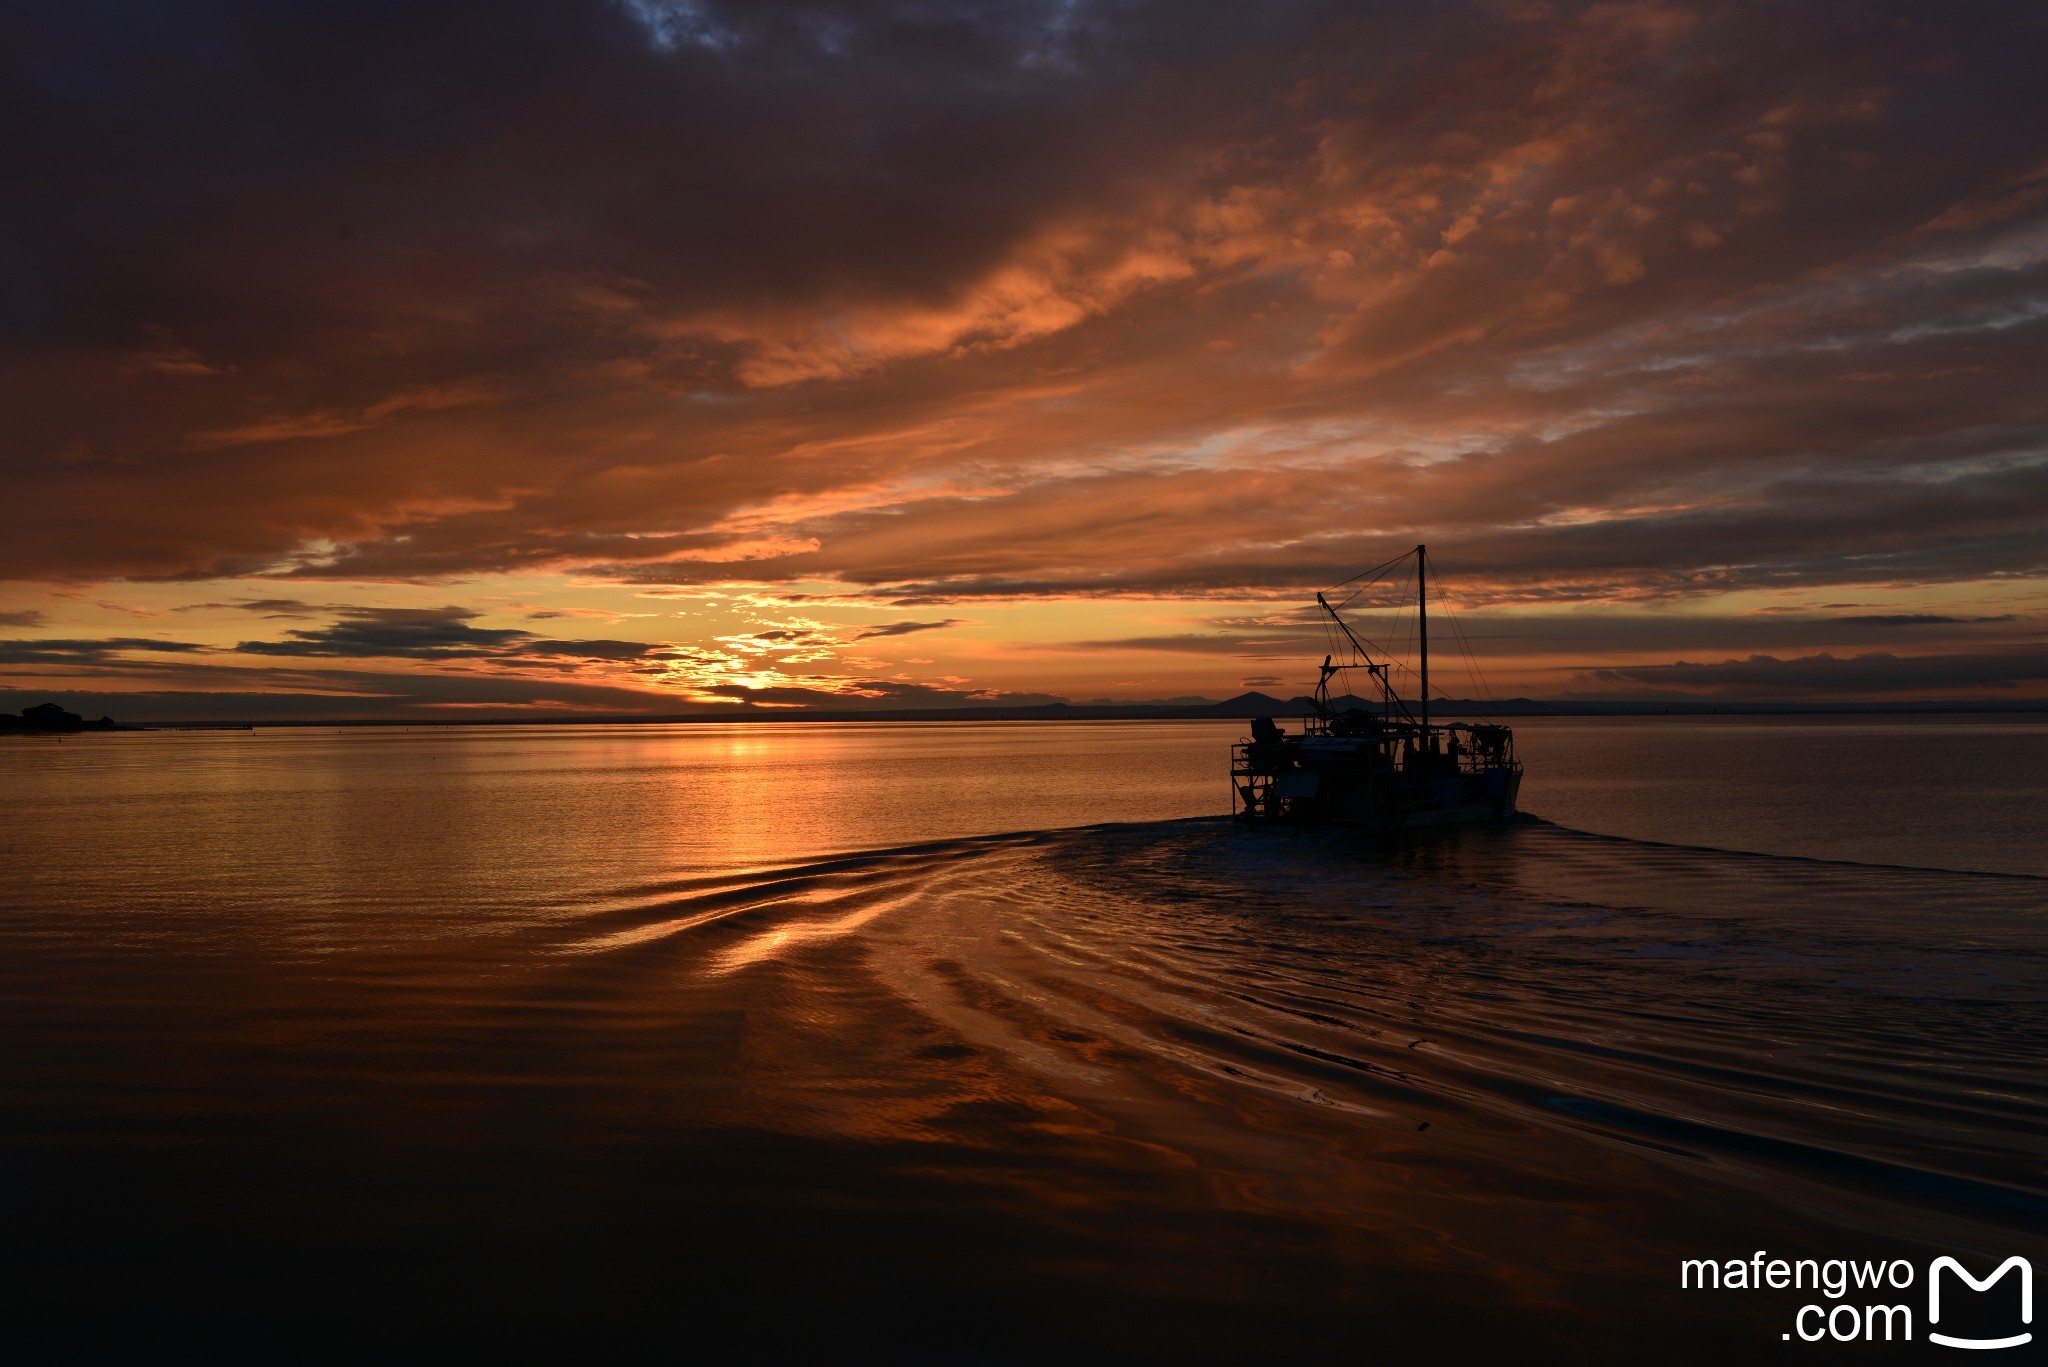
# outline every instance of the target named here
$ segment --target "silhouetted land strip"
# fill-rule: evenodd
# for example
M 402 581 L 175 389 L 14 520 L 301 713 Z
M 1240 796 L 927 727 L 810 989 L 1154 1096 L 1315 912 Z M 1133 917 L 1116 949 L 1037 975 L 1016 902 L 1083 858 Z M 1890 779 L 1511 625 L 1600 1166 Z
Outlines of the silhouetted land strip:
M 104 716 L 95 721 L 89 721 L 78 714 L 67 711 L 53 701 L 25 708 L 21 714 L 0 713 L 0 733 L 60 734 L 90 731 L 113 731 L 123 729 L 109 717 Z
M 1309 698 L 1280 699 L 1255 691 L 1218 703 L 1064 703 L 880 709 L 794 709 L 740 706 L 661 714 L 560 713 L 541 716 L 518 713 L 454 717 L 219 718 L 119 724 L 107 716 L 91 722 L 51 701 L 27 708 L 20 714 L 0 713 L 0 734 L 34 735 L 161 730 L 205 730 L 307 727 L 534 725 L 630 725 L 756 722 L 918 722 L 1250 719 L 1264 715 L 1284 719 L 1302 716 L 1312 706 Z M 1518 698 L 1493 702 L 1445 699 L 1432 704 L 1436 716 L 1490 719 L 1531 717 L 1746 716 L 2036 714 L 2048 711 L 2039 700 L 2001 704 L 1954 701 L 1867 703 L 1683 703 L 1604 701 L 1549 702 Z M 1333 700 L 1333 706 L 1376 709 L 1376 704 L 1348 695 Z
M 616 714 L 499 715 L 495 716 L 297 719 L 251 719 L 255 727 L 665 724 L 688 723 L 911 722 L 1248 719 L 1256 717 L 1295 718 L 1309 709 L 1308 698 L 1279 699 L 1255 692 L 1215 704 L 1044 704 L 895 709 L 796 709 L 740 707 L 696 712 L 621 716 Z M 1825 716 L 2036 714 L 2048 712 L 2040 701 L 2000 705 L 1965 702 L 1826 704 L 1607 702 L 1548 702 L 1518 698 L 1501 701 L 1441 700 L 1431 706 L 1433 714 L 1444 718 L 1700 716 Z M 220 728 L 224 722 L 158 723 L 164 728 Z M 1334 700 L 1334 705 L 1377 708 L 1366 700 L 1348 696 Z

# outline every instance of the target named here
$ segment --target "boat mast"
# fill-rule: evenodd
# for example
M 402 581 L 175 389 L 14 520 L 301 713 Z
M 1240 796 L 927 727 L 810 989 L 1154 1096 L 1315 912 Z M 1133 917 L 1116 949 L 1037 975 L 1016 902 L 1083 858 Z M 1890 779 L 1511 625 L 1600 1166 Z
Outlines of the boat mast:
M 1420 721 L 1426 733 L 1429 724 L 1429 694 L 1426 569 L 1426 546 L 1419 543 L 1416 549 L 1418 576 L 1418 614 L 1420 657 Z

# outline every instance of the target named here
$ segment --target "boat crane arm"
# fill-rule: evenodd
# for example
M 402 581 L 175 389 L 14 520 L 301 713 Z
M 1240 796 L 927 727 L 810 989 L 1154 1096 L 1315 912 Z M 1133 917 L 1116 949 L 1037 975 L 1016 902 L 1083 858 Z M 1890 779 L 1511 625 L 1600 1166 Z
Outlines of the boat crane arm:
M 1318 592 L 1316 596 L 1318 604 L 1333 620 L 1353 647 L 1356 653 L 1366 661 L 1370 668 L 1374 658 L 1322 593 Z M 1325 667 L 1329 667 L 1330 661 L 1326 656 Z
M 1356 653 L 1364 662 L 1363 666 L 1379 681 L 1386 701 L 1404 717 L 1413 722 L 1414 718 L 1405 704 L 1393 691 L 1388 663 L 1375 662 L 1372 654 L 1322 593 L 1318 591 L 1316 598 L 1319 605 L 1337 625 Z M 1356 666 L 1334 666 L 1330 657 L 1326 656 L 1319 688 L 1326 687 L 1328 678 L 1339 670 Z

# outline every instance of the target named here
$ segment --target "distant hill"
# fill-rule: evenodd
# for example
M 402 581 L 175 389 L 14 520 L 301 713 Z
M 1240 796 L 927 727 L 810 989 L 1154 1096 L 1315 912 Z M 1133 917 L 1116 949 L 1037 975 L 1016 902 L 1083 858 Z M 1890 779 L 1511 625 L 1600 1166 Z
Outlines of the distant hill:
M 1439 699 L 1431 704 L 1432 717 L 1496 717 L 1558 714 L 1565 709 L 1524 698 L 1495 702 Z M 1314 700 L 1304 695 L 1284 701 L 1259 692 L 1249 692 L 1206 709 L 1206 715 L 1233 717 L 1268 715 L 1279 717 L 1297 716 L 1312 710 Z M 1332 708 L 1340 712 L 1354 707 L 1376 713 L 1382 707 L 1380 702 L 1347 694 L 1330 700 Z

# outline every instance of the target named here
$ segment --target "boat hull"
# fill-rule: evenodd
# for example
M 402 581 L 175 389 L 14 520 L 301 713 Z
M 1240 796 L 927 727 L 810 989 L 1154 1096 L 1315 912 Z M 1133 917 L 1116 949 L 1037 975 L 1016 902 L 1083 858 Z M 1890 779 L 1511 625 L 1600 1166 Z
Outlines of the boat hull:
M 1516 814 L 1520 774 L 1507 774 L 1500 797 L 1459 793 L 1455 800 L 1441 802 L 1442 795 L 1413 789 L 1403 794 L 1401 803 L 1390 810 L 1381 805 L 1361 811 L 1334 811 L 1315 823 L 1383 830 L 1411 830 L 1503 820 Z
M 1332 755 L 1294 749 L 1286 760 L 1260 765 L 1255 758 L 1237 769 L 1240 820 L 1263 824 L 1330 825 L 1381 831 L 1394 831 L 1503 820 L 1516 814 L 1521 776 L 1519 766 L 1508 765 L 1423 774 L 1403 773 L 1387 765 L 1331 763 Z

